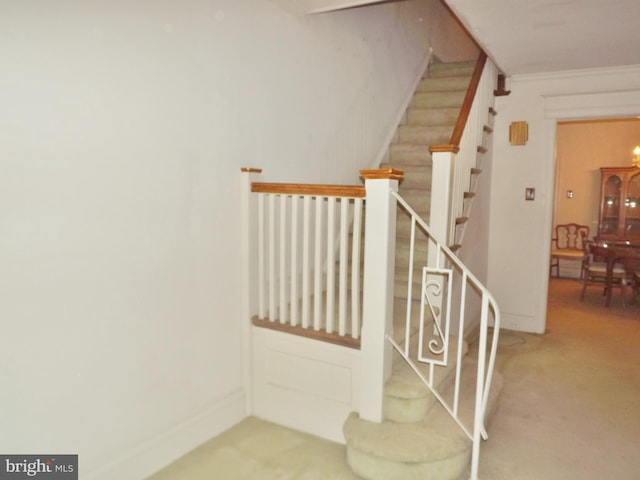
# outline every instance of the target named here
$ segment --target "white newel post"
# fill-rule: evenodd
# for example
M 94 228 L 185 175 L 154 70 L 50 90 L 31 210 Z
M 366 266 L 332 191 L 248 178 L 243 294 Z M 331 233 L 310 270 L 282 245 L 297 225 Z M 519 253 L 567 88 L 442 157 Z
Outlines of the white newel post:
M 458 147 L 451 145 L 431 147 L 432 159 L 432 185 L 430 205 L 430 226 L 435 237 L 447 246 L 451 243 L 454 236 L 451 215 L 451 207 L 452 186 L 455 163 L 455 159 Z M 434 244 L 430 239 L 427 260 L 430 267 L 443 266 L 444 255 L 438 252 Z M 435 294 L 433 290 L 429 290 L 430 301 L 442 312 L 443 304 L 443 295 Z M 441 276 L 433 275 L 429 280 L 438 282 L 442 288 L 444 281 Z
M 252 184 L 260 173 L 262 169 L 250 168 L 241 168 L 241 197 L 240 201 L 241 209 L 241 257 L 240 261 L 242 288 L 241 323 L 242 327 L 243 369 L 243 383 L 245 394 L 245 407 L 247 415 L 253 414 L 251 367 L 252 363 L 251 352 L 251 317 L 257 313 L 257 229 L 258 215 L 257 198 L 252 193 Z
M 361 170 L 361 175 L 365 182 L 366 198 L 363 310 L 363 322 L 361 344 L 361 369 L 360 418 L 377 423 L 383 421 L 383 392 L 384 384 L 391 374 L 391 345 L 386 339 L 387 334 L 391 335 L 393 327 L 393 303 L 397 199 L 390 192 L 397 191 L 399 181 L 403 175 L 401 171 L 392 169 L 381 169 L 377 170 Z
M 451 193 L 456 154 L 459 148 L 451 145 L 444 145 L 446 146 L 432 148 L 432 181 L 430 219 L 429 224 L 435 236 L 448 245 L 452 240 L 453 229 L 451 219 Z M 429 264 L 432 265 L 436 258 L 429 256 Z

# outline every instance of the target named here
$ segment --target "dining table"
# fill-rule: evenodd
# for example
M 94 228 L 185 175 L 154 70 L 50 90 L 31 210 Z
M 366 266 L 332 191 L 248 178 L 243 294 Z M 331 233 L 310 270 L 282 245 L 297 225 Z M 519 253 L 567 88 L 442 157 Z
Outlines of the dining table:
M 590 245 L 590 251 L 595 258 L 601 258 L 607 263 L 607 273 L 605 281 L 606 305 L 608 307 L 611 301 L 612 288 L 613 284 L 613 270 L 616 263 L 622 264 L 628 273 L 631 280 L 635 282 L 633 272 L 640 268 L 640 244 L 633 244 L 626 242 L 615 242 L 597 241 Z

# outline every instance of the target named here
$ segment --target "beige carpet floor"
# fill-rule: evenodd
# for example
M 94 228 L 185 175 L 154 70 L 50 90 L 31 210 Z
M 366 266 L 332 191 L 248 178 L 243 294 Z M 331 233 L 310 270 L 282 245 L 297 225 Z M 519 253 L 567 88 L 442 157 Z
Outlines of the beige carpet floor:
M 504 331 L 501 338 L 498 366 L 504 375 L 505 383 L 498 410 L 489 429 L 490 439 L 482 445 L 480 476 L 481 480 L 640 480 L 640 303 L 623 307 L 615 296 L 611 308 L 605 308 L 601 290 L 589 289 L 584 302 L 579 301 L 580 283 L 575 280 L 553 279 L 550 288 L 547 331 L 543 336 Z M 247 418 L 243 422 L 197 449 L 153 476 L 148 480 L 192 480 L 213 479 L 236 480 L 289 480 L 356 479 L 346 464 L 343 446 L 284 428 L 255 418 Z

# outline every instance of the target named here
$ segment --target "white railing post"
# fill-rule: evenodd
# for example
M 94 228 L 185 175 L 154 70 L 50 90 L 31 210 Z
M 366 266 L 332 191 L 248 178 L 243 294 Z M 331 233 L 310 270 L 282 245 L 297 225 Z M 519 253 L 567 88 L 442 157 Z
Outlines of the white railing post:
M 241 211 L 241 273 L 242 291 L 241 314 L 242 342 L 243 354 L 242 358 L 243 384 L 246 396 L 245 401 L 246 414 L 250 415 L 253 410 L 252 393 L 251 383 L 252 385 L 251 331 L 250 327 L 251 317 L 257 313 L 257 247 L 257 233 L 258 211 L 256 196 L 252 194 L 252 184 L 260 173 L 261 169 L 249 168 L 241 168 L 241 197 L 240 201 Z
M 452 185 L 456 155 L 459 147 L 451 145 L 440 146 L 432 147 L 432 173 L 431 206 L 429 223 L 435 236 L 448 245 L 452 239 L 451 225 L 453 224 L 451 216 L 452 206 Z M 429 264 L 434 265 L 430 262 L 437 259 L 429 257 Z
M 440 239 L 446 246 L 450 246 L 451 240 L 454 236 L 452 225 L 456 224 L 452 216 L 452 187 L 456 155 L 458 147 L 451 145 L 431 146 L 432 160 L 432 185 L 430 205 L 430 226 L 435 238 Z M 428 258 L 428 266 L 442 268 L 444 264 L 444 256 L 431 237 L 429 237 Z M 442 295 L 435 295 L 434 290 L 430 289 L 428 294 L 432 305 L 442 312 Z M 434 275 L 428 280 L 438 282 L 443 287 L 444 279 L 438 275 Z
M 384 384 L 391 374 L 391 346 L 385 337 L 392 334 L 393 326 L 393 310 L 396 220 L 396 199 L 390 191 L 397 192 L 399 181 L 402 177 L 402 172 L 394 169 L 380 169 L 378 170 L 361 170 L 361 175 L 365 182 L 366 200 L 364 266 L 363 321 L 361 344 L 361 361 L 360 418 L 375 422 L 381 422 L 383 418 L 383 392 Z

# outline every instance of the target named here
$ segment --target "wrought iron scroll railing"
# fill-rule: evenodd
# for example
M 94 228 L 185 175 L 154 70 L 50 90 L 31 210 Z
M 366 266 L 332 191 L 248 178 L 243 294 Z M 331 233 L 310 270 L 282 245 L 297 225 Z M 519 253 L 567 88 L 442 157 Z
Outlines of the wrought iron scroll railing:
M 487 289 L 458 258 L 449 248 L 435 237 L 429 227 L 397 192 L 391 192 L 401 206 L 411 217 L 410 250 L 410 264 L 413 260 L 417 237 L 426 235 L 429 245 L 430 257 L 436 261 L 422 268 L 419 335 L 417 347 L 410 342 L 409 333 L 411 329 L 412 303 L 408 301 L 406 317 L 406 337 L 403 345 L 398 344 L 389 334 L 387 339 L 408 363 L 472 442 L 471 480 L 477 480 L 480 442 L 488 437 L 484 423 L 496 357 L 500 324 L 500 312 L 495 300 Z M 477 318 L 467 318 L 467 316 L 476 316 L 479 311 L 479 336 L 477 358 L 475 399 L 472 418 L 464 418 L 460 408 L 460 401 L 463 372 L 464 340 L 469 328 L 477 325 Z M 453 396 L 446 396 L 435 387 L 436 368 L 447 365 L 452 360 L 455 364 Z M 412 299 L 413 267 L 412 263 L 408 269 L 408 289 L 407 298 Z M 429 365 L 428 374 L 424 375 L 413 358 Z M 418 350 L 412 352 L 413 346 Z M 479 309 L 474 307 L 479 303 Z

